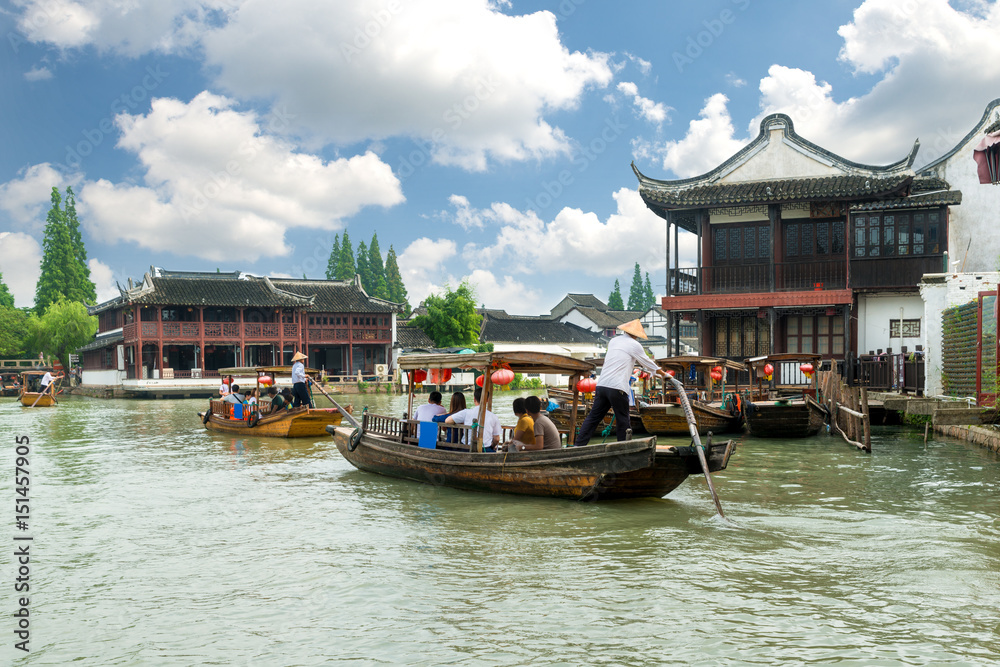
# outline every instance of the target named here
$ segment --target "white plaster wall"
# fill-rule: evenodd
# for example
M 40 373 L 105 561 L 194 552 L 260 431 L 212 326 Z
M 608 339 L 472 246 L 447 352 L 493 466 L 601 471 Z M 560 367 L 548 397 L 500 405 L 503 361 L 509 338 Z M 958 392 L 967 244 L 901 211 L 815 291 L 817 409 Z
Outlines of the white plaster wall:
M 594 322 L 575 309 L 573 309 L 564 315 L 559 321 L 565 323 L 571 323 L 587 330 L 596 332 L 603 331 Z
M 772 128 L 769 133 L 768 142 L 765 148 L 751 157 L 744 163 L 719 180 L 724 183 L 791 178 L 818 177 L 840 175 L 842 171 L 829 164 L 825 164 L 815 157 L 806 154 L 784 140 L 783 131 L 779 128 Z
M 920 285 L 920 293 L 925 305 L 925 325 L 922 329 L 925 339 L 925 394 L 929 396 L 941 395 L 942 390 L 942 368 L 940 352 L 943 338 L 942 313 L 946 309 L 978 299 L 979 292 L 996 290 L 1000 279 L 1000 273 L 996 272 L 973 274 L 928 274 Z
M 667 323 L 667 318 L 658 312 L 650 310 L 639 319 L 648 336 L 660 336 L 667 338 L 669 333 Z
M 926 348 L 925 333 L 924 300 L 918 295 L 889 295 L 863 295 L 859 297 L 858 354 L 866 354 L 870 351 L 892 349 L 894 353 L 899 353 L 901 348 L 900 338 L 890 338 L 889 320 L 900 319 L 902 310 L 902 319 L 921 319 L 921 338 L 903 338 L 902 343 L 911 353 L 919 343 Z
M 81 376 L 81 385 L 106 386 L 117 386 L 122 384 L 125 374 L 123 371 L 111 370 L 90 370 L 84 369 Z

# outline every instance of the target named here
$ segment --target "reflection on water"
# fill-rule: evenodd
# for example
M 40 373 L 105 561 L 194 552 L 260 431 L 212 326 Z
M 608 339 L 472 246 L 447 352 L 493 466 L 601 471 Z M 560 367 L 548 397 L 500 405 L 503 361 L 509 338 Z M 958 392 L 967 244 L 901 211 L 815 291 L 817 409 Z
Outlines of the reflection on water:
M 1000 660 L 1000 525 L 997 518 L 1000 465 L 995 454 L 957 441 L 932 438 L 925 447 L 922 432 L 876 429 L 870 456 L 829 437 L 784 441 L 743 439 L 729 466 L 713 477 L 731 525 L 718 519 L 703 479 L 694 475 L 665 499 L 585 503 L 467 493 L 358 472 L 342 459 L 329 438 L 286 439 L 239 437 L 207 431 L 196 416 L 204 401 L 106 401 L 69 398 L 54 409 L 30 410 L 9 402 L 0 403 L 5 442 L 29 434 L 32 445 L 33 544 L 32 653 L 19 659 L 26 664 L 321 665 L 336 661 L 361 663 L 564 664 L 992 664 Z M 397 416 L 407 408 L 405 396 L 351 396 L 355 408 Z M 507 425 L 515 392 L 500 392 L 494 409 Z M 14 656 L 9 641 L 0 651 Z

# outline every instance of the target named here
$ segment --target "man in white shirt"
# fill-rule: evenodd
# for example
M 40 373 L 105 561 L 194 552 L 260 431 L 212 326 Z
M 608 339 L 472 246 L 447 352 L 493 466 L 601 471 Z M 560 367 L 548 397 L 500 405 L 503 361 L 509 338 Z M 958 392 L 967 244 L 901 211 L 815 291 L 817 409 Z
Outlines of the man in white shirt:
M 501 428 L 498 418 L 490 411 L 486 409 L 483 422 L 480 426 L 483 430 L 483 451 L 495 451 L 495 447 L 499 444 L 501 435 Z M 457 412 L 447 417 L 445 423 L 471 425 L 479 419 L 480 407 L 479 409 L 482 393 L 482 387 L 477 387 L 474 392 L 474 407 Z M 463 441 L 468 445 L 471 438 L 467 438 Z M 476 433 L 473 431 L 473 438 Z
M 595 430 L 610 408 L 614 410 L 617 440 L 622 441 L 626 439 L 626 433 L 630 428 L 629 408 L 630 380 L 634 367 L 638 365 L 645 369 L 662 377 L 666 373 L 654 362 L 648 358 L 638 339 L 648 338 L 641 324 L 638 319 L 617 326 L 623 333 L 612 338 L 609 344 L 597 385 L 591 410 L 582 423 L 574 443 L 575 446 L 587 445 Z
M 305 372 L 305 367 L 303 361 L 308 358 L 301 352 L 296 352 L 292 358 L 292 366 L 291 377 L 293 385 L 292 390 L 294 398 L 293 407 L 298 407 L 304 405 L 307 407 L 313 407 L 307 386 L 307 382 L 311 384 L 312 380 Z
M 439 391 L 432 391 L 428 398 L 428 402 L 418 407 L 414 412 L 414 419 L 418 421 L 432 421 L 434 416 L 441 415 L 448 411 L 441 405 L 442 395 Z
M 52 372 L 46 371 L 40 381 L 41 393 L 45 393 L 49 390 L 49 386 L 54 380 L 54 378 L 51 373 Z

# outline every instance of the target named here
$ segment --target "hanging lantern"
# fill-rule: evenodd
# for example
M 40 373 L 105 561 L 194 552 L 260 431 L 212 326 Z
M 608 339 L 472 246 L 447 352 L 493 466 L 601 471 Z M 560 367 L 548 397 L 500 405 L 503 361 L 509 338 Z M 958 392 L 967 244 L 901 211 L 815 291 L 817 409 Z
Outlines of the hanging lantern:
M 710 377 L 716 382 L 721 382 L 722 378 L 722 373 L 714 370 L 713 369 L 710 373 Z
M 485 375 L 480 375 L 475 379 L 475 384 L 479 387 L 483 387 Z
M 261 375 L 258 379 L 259 385 L 264 386 L 271 386 L 273 383 L 273 377 L 266 375 Z
M 666 375 L 670 377 L 676 377 L 676 373 L 673 369 L 669 369 L 665 371 Z
M 451 380 L 452 374 L 452 369 L 448 368 L 449 369 L 443 369 L 441 375 L 442 379 L 442 383 L 446 383 Z
M 493 373 L 491 376 L 492 383 L 497 385 L 504 386 L 510 384 L 514 379 L 515 374 L 512 370 L 505 368 L 501 368 Z
M 582 393 L 592 393 L 596 388 L 597 381 L 593 378 L 581 378 L 577 383 L 577 390 Z
M 764 375 L 769 376 L 773 375 L 774 368 L 772 364 L 769 363 L 764 366 Z
M 424 369 L 417 369 L 412 372 L 413 376 L 413 380 L 415 384 L 420 384 L 427 380 L 428 372 Z
M 805 363 L 800 365 L 800 370 L 807 378 L 811 379 L 814 372 L 814 366 L 810 363 Z

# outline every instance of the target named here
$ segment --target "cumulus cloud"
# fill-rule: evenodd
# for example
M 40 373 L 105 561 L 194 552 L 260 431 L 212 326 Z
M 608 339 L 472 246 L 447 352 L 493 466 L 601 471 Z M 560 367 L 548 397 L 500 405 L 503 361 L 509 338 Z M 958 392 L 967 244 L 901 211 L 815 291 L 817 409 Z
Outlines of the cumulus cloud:
M 603 222 L 596 213 L 565 207 L 550 221 L 544 221 L 533 211 L 520 211 L 505 203 L 495 203 L 486 209 L 479 209 L 475 214 L 497 228 L 496 239 L 490 245 L 469 244 L 464 247 L 462 256 L 470 270 L 502 266 L 515 275 L 549 275 L 572 271 L 589 276 L 610 277 L 629 272 L 637 261 L 650 272 L 665 267 L 666 223 L 648 209 L 635 189 L 622 188 L 613 194 L 618 209 Z M 682 262 L 692 262 L 696 248 L 694 235 L 684 234 L 682 249 Z
M 116 272 L 108 265 L 94 258 L 88 259 L 88 267 L 90 271 L 90 279 L 95 285 L 97 302 L 102 303 L 115 297 L 120 294 L 117 284 L 119 277 L 124 276 L 123 272 L 119 271 L 116 277 Z
M 734 139 L 735 131 L 727 106 L 728 99 L 724 94 L 718 93 L 708 99 L 700 113 L 700 118 L 690 122 L 685 136 L 681 139 L 666 142 L 660 145 L 652 144 L 636 144 L 637 156 L 650 157 L 660 159 L 664 168 L 683 178 L 700 175 L 714 168 L 741 148 L 747 142 Z
M 15 307 L 27 307 L 34 305 L 35 288 L 40 272 L 42 249 L 39 243 L 30 235 L 18 232 L 0 232 L 0 273 L 15 299 Z
M 148 249 L 215 260 L 239 261 L 286 255 L 291 251 L 284 239 L 285 230 L 297 227 L 331 231 L 344 227 L 343 220 L 366 206 L 391 206 L 404 200 L 399 182 L 388 166 L 372 153 L 328 161 L 296 151 L 288 144 L 263 131 L 281 120 L 258 117 L 255 113 L 236 111 L 231 99 L 203 92 L 187 104 L 174 99 L 153 99 L 149 114 L 136 116 L 124 114 L 115 119 L 122 133 L 117 146 L 135 153 L 145 171 L 142 184 L 116 183 L 103 179 L 85 184 L 79 195 L 80 204 L 87 214 L 83 222 L 93 237 L 108 244 L 126 240 Z
M 52 79 L 54 74 L 46 67 L 35 67 L 24 73 L 24 78 L 29 81 L 39 81 Z
M 672 108 L 639 95 L 637 85 L 632 82 L 620 82 L 616 88 L 624 95 L 631 98 L 638 114 L 645 120 L 658 126 L 668 119 L 668 115 Z
M 455 288 L 461 281 L 450 277 L 445 269 L 447 261 L 457 254 L 457 247 L 454 241 L 447 239 L 434 240 L 426 237 L 422 237 L 413 241 L 398 257 L 398 264 L 403 281 L 406 286 L 410 304 L 417 305 L 430 294 L 442 292 L 446 283 Z
M 476 269 L 462 279 L 474 287 L 478 302 L 488 308 L 500 309 L 516 315 L 533 315 L 546 310 L 542 305 L 543 301 L 543 295 L 539 289 L 533 288 L 509 275 L 504 275 L 499 280 L 492 270 Z
M 0 185 L 0 210 L 4 211 L 11 222 L 21 229 L 41 229 L 50 206 L 52 188 L 57 187 L 62 194 L 67 186 L 76 186 L 83 177 L 79 174 L 65 175 L 55 169 L 48 163 L 41 163 L 21 170 L 16 178 Z

